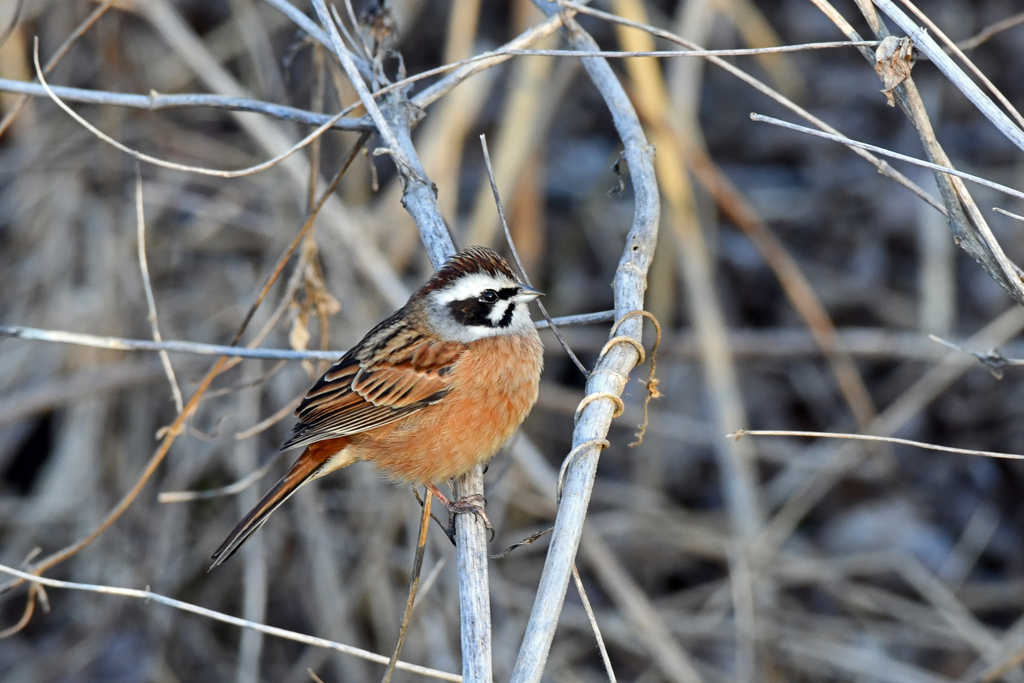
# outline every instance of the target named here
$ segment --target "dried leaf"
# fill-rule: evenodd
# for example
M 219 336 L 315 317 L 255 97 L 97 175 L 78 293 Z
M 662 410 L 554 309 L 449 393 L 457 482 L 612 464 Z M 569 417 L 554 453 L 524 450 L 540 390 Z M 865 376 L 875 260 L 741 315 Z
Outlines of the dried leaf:
M 892 91 L 910 77 L 914 62 L 912 41 L 907 37 L 899 38 L 889 36 L 883 40 L 876 50 L 876 63 L 875 68 L 885 87 L 881 92 L 886 96 L 888 106 L 893 107 L 895 103 Z

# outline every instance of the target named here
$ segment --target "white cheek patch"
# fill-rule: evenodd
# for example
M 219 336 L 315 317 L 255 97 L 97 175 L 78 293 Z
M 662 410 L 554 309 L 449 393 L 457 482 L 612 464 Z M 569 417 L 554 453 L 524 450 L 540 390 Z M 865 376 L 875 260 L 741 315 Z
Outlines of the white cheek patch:
M 508 313 L 510 307 L 515 306 L 514 302 L 501 302 L 495 305 L 487 316 L 492 325 L 496 327 L 498 326 Z

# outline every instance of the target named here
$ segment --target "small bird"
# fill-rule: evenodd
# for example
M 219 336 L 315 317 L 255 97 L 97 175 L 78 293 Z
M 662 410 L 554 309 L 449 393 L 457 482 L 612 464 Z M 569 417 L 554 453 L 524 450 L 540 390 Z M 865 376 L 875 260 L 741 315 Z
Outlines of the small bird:
M 398 311 L 375 327 L 337 362 L 310 389 L 295 412 L 298 421 L 281 450 L 306 447 L 285 476 L 247 514 L 213 555 L 212 569 L 230 557 L 288 497 L 306 483 L 357 461 L 372 461 L 394 481 L 427 486 L 452 515 L 462 512 L 483 512 L 477 500 L 450 501 L 434 484 L 460 475 L 489 460 L 522 423 L 537 399 L 543 347 L 526 305 L 542 293 L 521 283 L 501 256 L 486 247 L 469 247 L 450 258 Z

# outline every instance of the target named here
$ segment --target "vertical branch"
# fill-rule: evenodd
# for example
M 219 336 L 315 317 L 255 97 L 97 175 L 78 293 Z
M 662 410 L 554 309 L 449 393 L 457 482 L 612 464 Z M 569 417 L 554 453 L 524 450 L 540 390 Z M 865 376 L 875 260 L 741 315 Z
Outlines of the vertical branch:
M 403 181 L 402 204 L 414 219 L 433 266 L 438 269 L 456 251 L 437 203 L 435 187 L 426 174 L 411 141 L 411 129 L 423 112 L 407 101 L 403 93 L 395 93 L 389 99 L 385 112 L 380 109 L 364 83 L 351 56 L 345 48 L 323 0 L 314 0 L 313 4 L 330 37 L 335 51 L 387 148 L 385 152 L 391 156 Z M 476 515 L 459 515 L 456 520 L 458 539 L 457 549 L 460 602 L 463 676 L 466 683 L 489 683 L 492 677 L 489 587 L 487 572 L 486 530 L 482 519 Z M 483 497 L 483 469 L 480 465 L 455 481 L 456 499 L 477 495 Z
M 617 405 L 607 395 L 620 396 L 625 386 L 628 372 L 640 361 L 640 353 L 630 344 L 615 344 L 601 356 L 587 383 L 587 396 L 601 394 L 602 398 L 590 399 L 578 416 L 573 436 L 573 449 L 577 454 L 568 465 L 551 543 L 526 632 L 512 676 L 512 683 L 535 683 L 541 678 L 570 578 L 596 473 L 600 450 L 597 442 L 607 434 Z M 647 273 L 653 258 L 660 216 L 660 203 L 653 165 L 654 151 L 648 142 L 629 98 L 604 58 L 581 58 L 583 65 L 608 106 L 623 144 L 634 192 L 634 219 L 613 283 L 616 316 L 620 317 L 633 310 L 642 309 Z M 596 42 L 576 23 L 563 15 L 564 28 L 574 50 L 597 51 Z M 634 317 L 623 321 L 617 334 L 640 342 L 642 329 L 641 321 Z M 558 5 L 541 0 L 534 1 L 549 16 L 558 14 Z
M 488 573 L 487 532 L 480 517 L 474 514 L 461 514 L 456 516 L 457 548 L 457 568 L 461 621 L 462 672 L 465 683 L 489 683 L 492 679 L 491 615 Z M 455 495 L 457 499 L 483 493 L 483 467 L 477 466 L 471 471 L 455 480 Z

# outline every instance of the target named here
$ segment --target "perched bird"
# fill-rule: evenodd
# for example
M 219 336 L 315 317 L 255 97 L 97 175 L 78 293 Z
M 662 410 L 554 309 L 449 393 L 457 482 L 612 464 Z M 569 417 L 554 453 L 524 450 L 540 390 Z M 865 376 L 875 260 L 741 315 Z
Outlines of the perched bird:
M 481 510 L 478 501 L 449 501 L 434 484 L 462 474 L 491 458 L 521 424 L 537 399 L 543 348 L 526 304 L 542 294 L 518 281 L 507 262 L 490 248 L 470 247 L 453 256 L 395 313 L 374 328 L 315 383 L 295 412 L 298 422 L 281 450 L 305 447 L 292 467 L 235 528 L 213 555 L 211 569 L 226 560 L 301 485 L 358 461 L 372 461 L 394 481 L 427 486 L 451 514 Z

